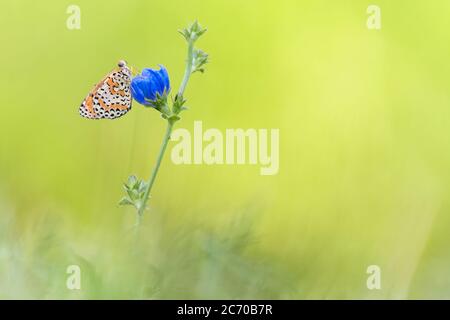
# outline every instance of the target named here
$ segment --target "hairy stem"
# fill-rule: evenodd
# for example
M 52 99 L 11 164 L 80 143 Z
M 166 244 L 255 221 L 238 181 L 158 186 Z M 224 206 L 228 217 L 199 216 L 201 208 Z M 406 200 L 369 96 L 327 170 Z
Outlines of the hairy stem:
M 181 98 L 183 96 L 184 92 L 190 77 L 192 73 L 193 59 L 194 43 L 191 39 L 188 43 L 188 50 L 187 55 L 186 66 L 184 76 L 178 92 L 178 94 Z
M 154 183 L 159 169 L 166 149 L 168 144 L 173 127 L 173 122 L 167 120 L 167 125 L 166 132 L 163 139 L 158 156 L 145 192 L 143 202 L 138 212 L 137 223 L 139 225 L 148 201 L 152 187 Z
M 169 118 L 167 121 L 167 127 L 165 135 L 163 139 L 156 163 L 145 191 L 143 202 L 141 206 L 138 211 L 138 215 L 136 225 L 139 226 L 141 222 L 143 214 L 146 208 L 150 193 L 158 172 L 160 166 L 166 149 L 168 144 L 173 127 L 174 123 L 178 120 L 173 120 Z M 186 65 L 184 76 L 177 94 L 182 97 L 186 88 L 188 82 L 192 73 L 193 62 L 194 46 L 194 40 L 190 40 L 188 43 L 188 47 Z

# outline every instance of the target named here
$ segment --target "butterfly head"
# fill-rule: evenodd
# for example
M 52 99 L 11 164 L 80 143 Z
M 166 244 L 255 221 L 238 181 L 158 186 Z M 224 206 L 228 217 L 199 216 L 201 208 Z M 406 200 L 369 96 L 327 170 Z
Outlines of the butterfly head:
M 132 70 L 128 66 L 126 61 L 124 60 L 119 60 L 118 65 L 118 66 L 121 70 L 123 72 L 130 77 L 130 80 L 132 77 Z
M 123 68 L 123 67 L 127 67 L 127 62 L 124 60 L 119 60 L 118 65 L 118 67 Z

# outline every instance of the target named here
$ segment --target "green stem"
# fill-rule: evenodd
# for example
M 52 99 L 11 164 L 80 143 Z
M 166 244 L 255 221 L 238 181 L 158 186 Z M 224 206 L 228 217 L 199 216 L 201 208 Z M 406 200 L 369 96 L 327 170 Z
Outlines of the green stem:
M 144 195 L 143 203 L 142 204 L 138 211 L 137 221 L 136 225 L 139 226 L 149 198 L 151 190 L 155 180 L 170 138 L 170 135 L 172 131 L 175 120 L 169 118 L 167 121 L 167 127 L 165 135 L 163 139 L 156 163 L 155 167 L 154 167 Z M 188 46 L 186 66 L 184 76 L 179 89 L 178 94 L 182 98 L 188 82 L 192 73 L 193 62 L 194 42 L 196 42 L 192 40 L 188 42 Z M 171 112 L 165 112 L 168 114 Z
M 186 66 L 184 76 L 178 92 L 178 94 L 181 98 L 183 96 L 184 92 L 190 77 L 192 73 L 193 60 L 194 40 L 193 42 L 192 40 L 188 42 L 188 48 Z
M 138 212 L 137 223 L 139 225 L 150 195 L 151 190 L 156 178 L 159 169 L 166 149 L 168 144 L 173 127 L 173 122 L 167 120 L 167 125 L 166 132 L 163 139 L 158 156 L 155 166 L 153 169 L 149 182 L 145 191 L 143 203 Z

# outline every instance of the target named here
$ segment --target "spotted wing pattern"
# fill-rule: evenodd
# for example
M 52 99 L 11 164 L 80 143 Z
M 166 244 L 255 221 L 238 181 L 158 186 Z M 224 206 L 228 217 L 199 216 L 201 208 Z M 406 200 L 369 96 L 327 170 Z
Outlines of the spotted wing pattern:
M 80 115 L 86 118 L 93 119 L 114 119 L 122 116 L 128 112 L 131 108 L 132 102 L 132 98 L 130 89 L 131 77 L 131 70 L 124 64 L 119 64 L 119 66 L 109 73 L 103 80 L 99 82 L 84 100 L 79 109 Z

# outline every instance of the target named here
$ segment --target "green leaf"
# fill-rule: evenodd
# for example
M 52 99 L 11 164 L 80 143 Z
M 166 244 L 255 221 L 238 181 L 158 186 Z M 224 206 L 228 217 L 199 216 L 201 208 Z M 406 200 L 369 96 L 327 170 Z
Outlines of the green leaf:
M 205 52 L 199 49 L 195 49 L 193 53 L 193 66 L 192 73 L 197 72 L 204 72 L 204 70 L 203 66 L 207 64 L 209 61 L 209 55 Z
M 128 178 L 127 184 L 129 185 L 127 186 L 133 186 L 138 180 L 136 176 L 132 175 L 131 174 Z
M 194 42 L 207 31 L 207 29 L 202 27 L 198 22 L 199 21 L 195 21 L 195 22 L 191 24 L 187 27 L 177 31 L 184 37 L 187 42 Z
M 130 205 L 134 206 L 133 200 L 132 202 L 128 197 L 124 197 L 120 200 L 119 205 Z
M 147 187 L 147 183 L 143 181 L 141 181 L 137 189 L 140 192 L 144 192 Z
M 188 101 L 178 94 L 172 99 L 173 109 L 173 111 L 174 115 L 178 115 L 181 111 L 188 109 L 182 106 Z

